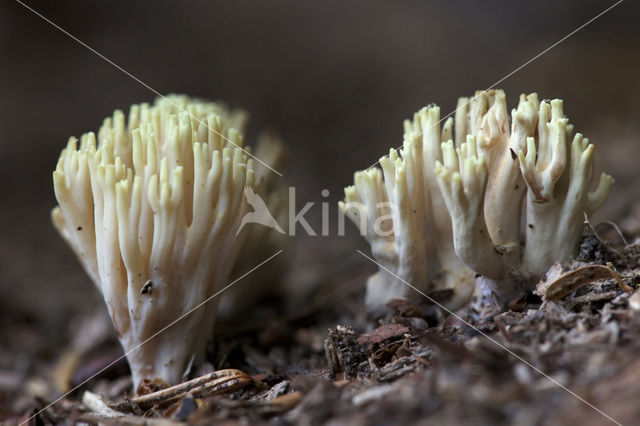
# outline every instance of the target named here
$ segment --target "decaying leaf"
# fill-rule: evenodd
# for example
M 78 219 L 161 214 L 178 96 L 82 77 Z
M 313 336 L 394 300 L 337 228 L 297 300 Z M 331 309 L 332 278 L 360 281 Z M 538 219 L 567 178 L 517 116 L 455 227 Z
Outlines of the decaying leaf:
M 633 289 L 623 282 L 620 276 L 612 267 L 600 265 L 590 265 L 582 267 L 566 273 L 558 262 L 555 262 L 546 274 L 545 274 L 537 285 L 534 293 L 542 297 L 546 300 L 558 300 L 568 295 L 578 289 L 595 281 L 606 279 L 615 279 L 621 289 L 631 293 Z

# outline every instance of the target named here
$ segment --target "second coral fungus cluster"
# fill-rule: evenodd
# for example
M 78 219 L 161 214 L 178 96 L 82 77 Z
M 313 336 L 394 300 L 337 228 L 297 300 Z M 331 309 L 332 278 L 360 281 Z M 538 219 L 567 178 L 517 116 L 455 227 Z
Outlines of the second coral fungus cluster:
M 425 107 L 414 115 L 413 121 L 406 120 L 403 147 L 399 151 L 393 150 L 380 160 L 381 169 L 373 168 L 355 173 L 355 185 L 347 187 L 341 209 L 356 223 L 371 246 L 373 256 L 382 267 L 367 282 L 367 302 L 369 310 L 379 309 L 391 298 L 408 296 L 408 283 L 423 291 L 451 289 L 454 295 L 447 303 L 451 309 L 467 304 L 475 289 L 475 276 L 479 276 L 499 305 L 529 289 L 554 262 L 568 259 L 577 249 L 582 230 L 583 214 L 597 210 L 603 203 L 613 182 L 609 175 L 603 174 L 595 190 L 591 191 L 594 146 L 579 133 L 573 134 L 573 127 L 563 113 L 563 102 L 559 99 L 540 102 L 536 94 L 521 95 L 517 109 L 512 110 L 510 123 L 504 91 L 499 90 L 477 92 L 472 99 L 460 98 L 454 119 L 450 118 L 440 127 L 440 109 L 436 106 Z

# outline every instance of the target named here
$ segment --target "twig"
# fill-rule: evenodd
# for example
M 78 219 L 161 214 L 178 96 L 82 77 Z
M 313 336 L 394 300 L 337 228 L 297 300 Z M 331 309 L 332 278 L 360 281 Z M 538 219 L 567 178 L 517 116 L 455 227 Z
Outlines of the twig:
M 617 250 L 610 246 L 610 244 L 601 238 L 597 232 L 595 228 L 590 222 L 589 220 L 586 212 L 584 212 L 584 222 L 589 228 L 594 235 L 597 240 L 605 247 L 615 253 L 615 254 L 620 256 L 620 254 Z
M 131 400 L 109 405 L 110 407 L 119 410 L 126 410 L 133 404 L 145 410 L 156 406 L 160 407 L 168 405 L 177 401 L 189 394 L 197 398 L 228 393 L 244 387 L 253 384 L 253 380 L 245 373 L 239 370 L 233 369 L 226 369 L 213 372 L 180 384 L 152 393 L 132 398 Z
M 612 227 L 625 245 L 626 246 L 630 245 L 629 244 L 623 233 L 616 223 L 615 223 L 611 221 L 604 221 L 599 223 L 596 227 L 598 227 L 601 225 L 608 225 Z

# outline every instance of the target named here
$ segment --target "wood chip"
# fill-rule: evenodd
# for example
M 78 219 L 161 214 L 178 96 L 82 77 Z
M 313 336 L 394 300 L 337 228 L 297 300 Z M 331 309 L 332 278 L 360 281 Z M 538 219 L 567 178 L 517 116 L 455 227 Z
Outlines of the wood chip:
M 370 345 L 379 344 L 390 339 L 397 339 L 402 338 L 405 334 L 409 332 L 409 328 L 400 324 L 385 324 L 370 332 L 363 334 L 358 337 L 357 342 L 362 345 Z

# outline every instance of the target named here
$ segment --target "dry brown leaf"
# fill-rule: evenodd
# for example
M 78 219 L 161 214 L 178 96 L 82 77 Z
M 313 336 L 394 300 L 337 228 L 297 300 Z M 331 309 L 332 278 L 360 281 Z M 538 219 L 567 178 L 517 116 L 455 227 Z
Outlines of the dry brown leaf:
M 633 291 L 633 289 L 623 282 L 619 274 L 612 268 L 601 265 L 589 265 L 574 270 L 564 274 L 562 268 L 557 261 L 539 282 L 536 287 L 535 293 L 547 300 L 558 300 L 568 295 L 577 289 L 596 281 L 604 279 L 615 279 L 621 289 L 628 292 Z

